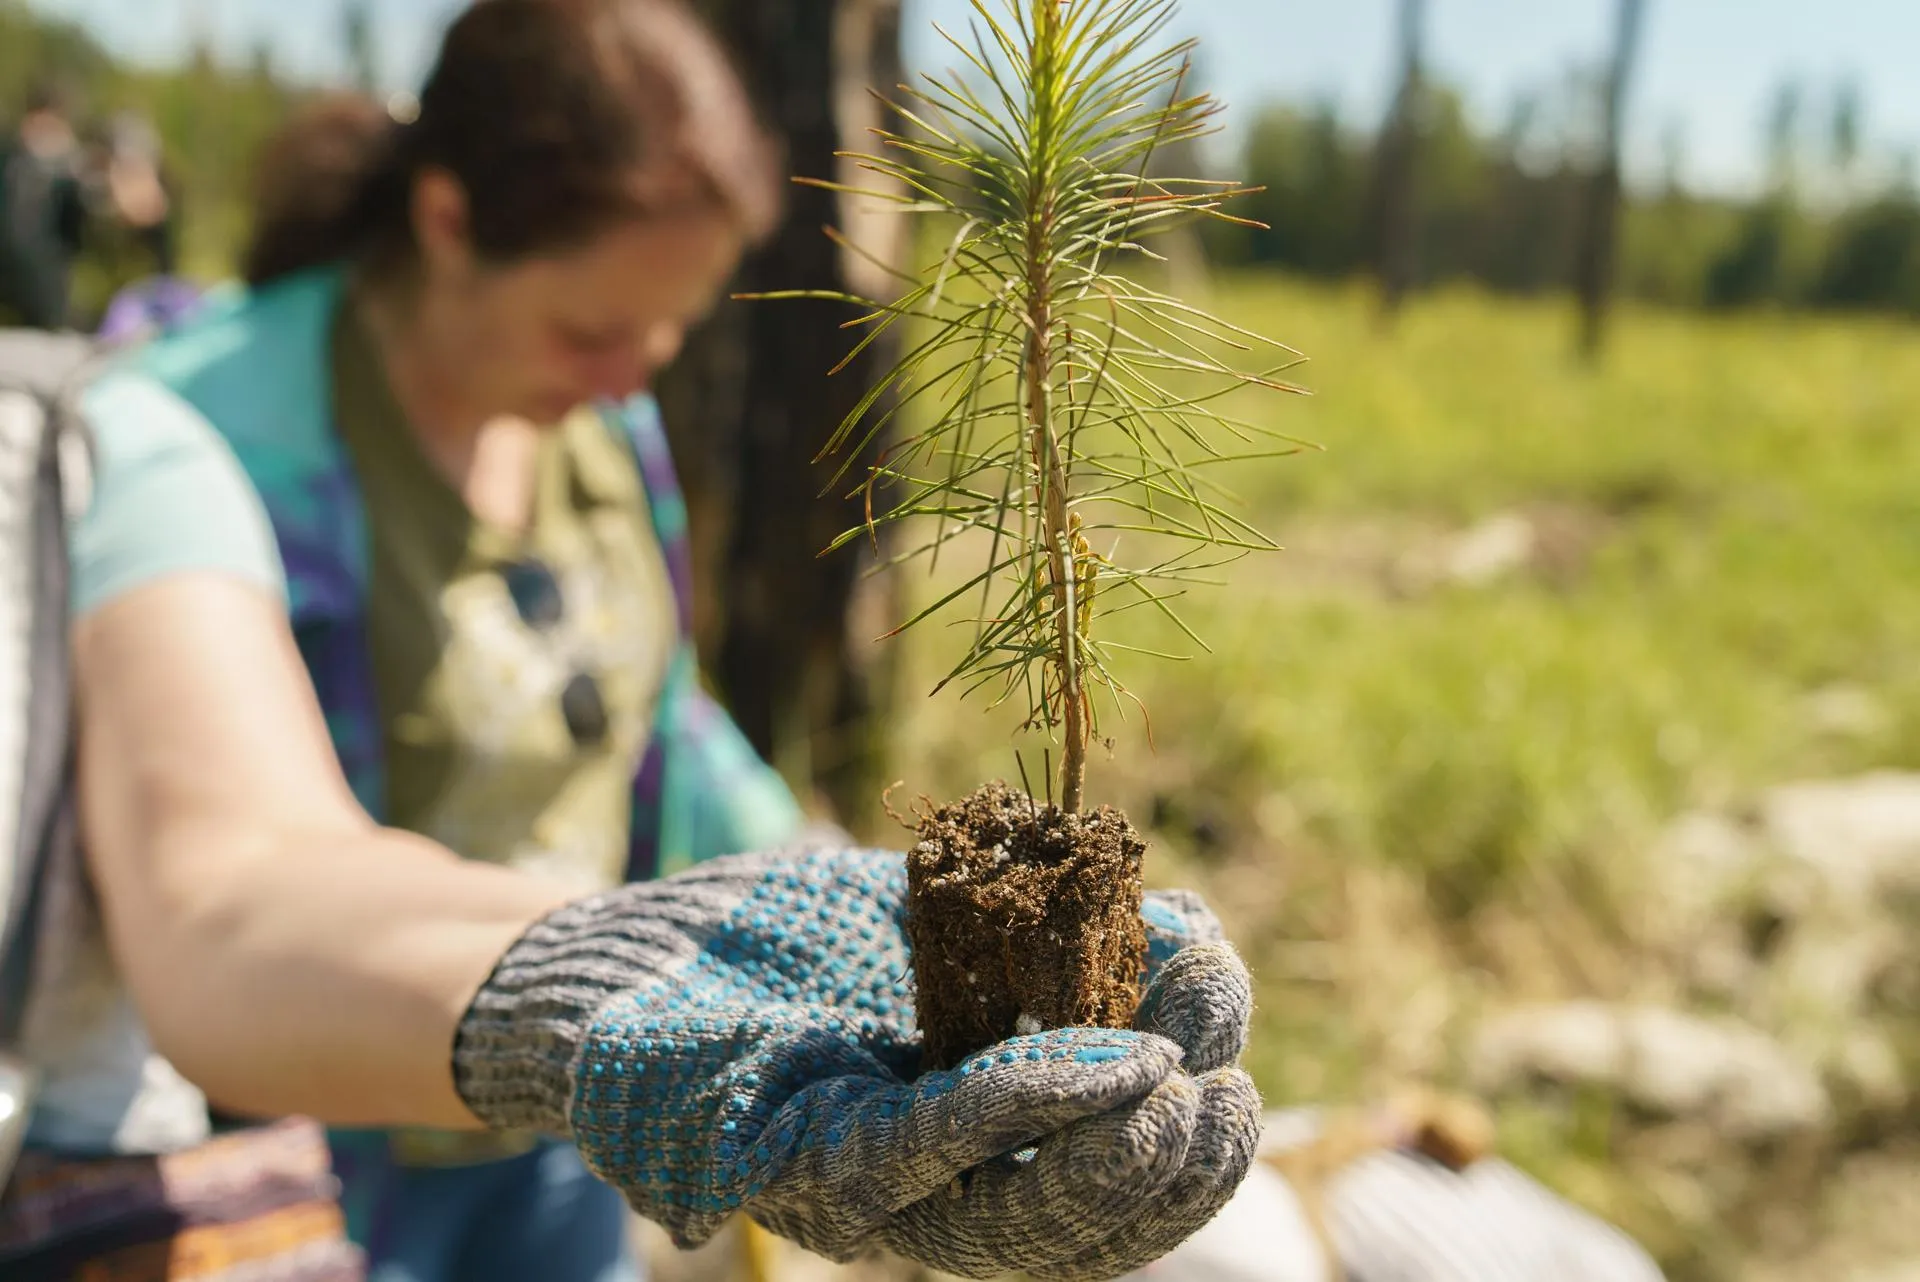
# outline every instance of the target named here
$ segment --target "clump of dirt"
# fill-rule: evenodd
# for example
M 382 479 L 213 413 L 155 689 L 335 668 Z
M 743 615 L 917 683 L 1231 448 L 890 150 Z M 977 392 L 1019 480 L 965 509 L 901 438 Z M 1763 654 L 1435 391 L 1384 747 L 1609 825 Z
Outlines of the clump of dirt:
M 997 782 L 921 818 L 918 843 L 908 857 L 909 889 L 907 920 L 926 1070 L 951 1068 L 969 1054 L 1015 1035 L 1061 1027 L 1129 1027 L 1138 1009 L 1146 957 L 1141 867 L 1146 844 L 1121 814 L 1107 807 L 1071 815 Z

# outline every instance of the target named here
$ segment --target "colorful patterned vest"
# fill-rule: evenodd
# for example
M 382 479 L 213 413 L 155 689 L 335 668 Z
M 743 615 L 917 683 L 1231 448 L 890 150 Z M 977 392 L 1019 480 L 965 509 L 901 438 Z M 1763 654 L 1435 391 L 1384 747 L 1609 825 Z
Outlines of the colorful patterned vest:
M 366 624 L 369 578 L 368 526 L 356 479 L 332 418 L 329 333 L 345 280 L 337 268 L 294 276 L 256 291 L 229 289 L 210 296 L 189 322 L 134 353 L 132 362 L 195 407 L 229 442 L 266 504 L 289 580 L 291 623 L 323 707 L 337 753 L 358 799 L 377 819 L 383 812 L 384 761 Z M 715 855 L 776 845 L 797 833 L 803 820 L 792 794 L 701 687 L 691 638 L 691 568 L 685 514 L 655 401 L 645 395 L 603 411 L 633 449 L 676 596 L 682 645 L 671 666 L 647 753 L 634 781 L 630 879 L 670 874 Z

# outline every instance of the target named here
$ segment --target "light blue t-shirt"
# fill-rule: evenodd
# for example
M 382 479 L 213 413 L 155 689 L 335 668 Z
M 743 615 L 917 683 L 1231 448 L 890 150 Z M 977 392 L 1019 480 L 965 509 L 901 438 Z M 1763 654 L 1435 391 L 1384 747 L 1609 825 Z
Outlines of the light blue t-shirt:
M 285 577 L 264 506 L 226 442 L 194 409 L 158 383 L 140 374 L 110 373 L 84 396 L 81 409 L 95 440 L 93 501 L 72 531 L 73 601 L 76 619 L 136 587 L 178 572 L 207 571 L 231 575 L 267 588 L 285 599 Z
M 74 611 L 78 618 L 141 586 L 180 572 L 213 572 L 256 584 L 285 598 L 284 576 L 265 509 L 228 445 L 196 411 L 144 375 L 112 372 L 85 394 L 80 407 L 93 441 L 93 490 L 87 511 L 69 527 Z M 205 1098 L 156 1055 L 106 941 L 96 897 L 85 892 L 79 868 L 61 864 L 50 880 L 43 906 L 47 943 L 39 958 L 21 1048 L 42 1074 L 28 1133 L 28 1144 L 68 1152 L 160 1153 L 179 1150 L 206 1137 L 208 1120 Z

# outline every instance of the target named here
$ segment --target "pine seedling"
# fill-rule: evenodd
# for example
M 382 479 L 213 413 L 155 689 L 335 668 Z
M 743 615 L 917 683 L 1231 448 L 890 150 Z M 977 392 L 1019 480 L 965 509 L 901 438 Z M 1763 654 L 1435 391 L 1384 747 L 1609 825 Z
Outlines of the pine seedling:
M 1217 476 L 1227 466 L 1299 450 L 1302 444 L 1224 409 L 1225 394 L 1247 386 L 1295 392 L 1278 378 L 1299 356 L 1152 287 L 1137 265 L 1157 258 L 1151 239 L 1197 217 L 1237 221 L 1223 206 L 1245 189 L 1218 180 L 1151 176 L 1155 157 L 1213 130 L 1219 104 L 1187 89 L 1192 41 L 1160 44 L 1177 13 L 1173 0 L 974 0 L 972 29 L 964 36 L 941 33 L 971 72 L 931 76 L 892 104 L 909 128 L 879 134 L 879 152 L 854 159 L 902 192 L 819 183 L 951 227 L 941 257 L 889 303 L 827 295 L 861 305 L 859 350 L 899 326 L 911 333 L 907 352 L 841 423 L 823 454 L 846 457 L 837 486 L 874 439 L 929 405 L 930 421 L 903 431 L 861 481 L 869 523 L 843 534 L 836 549 L 892 521 L 926 531 L 894 559 L 937 563 L 942 547 L 969 530 L 987 534 L 987 558 L 968 580 L 907 620 L 902 631 L 969 599 L 979 603 L 971 643 L 939 684 L 1026 702 L 1029 724 L 1062 741 L 1059 798 L 1067 811 L 1081 808 L 1088 755 L 1108 713 L 1127 714 L 1121 643 L 1108 640 L 1100 621 L 1130 608 L 1154 609 L 1200 646 L 1175 604 L 1188 587 L 1225 562 L 1275 544 L 1238 515 Z M 1269 368 L 1248 371 L 1239 364 L 1260 351 L 1274 358 Z M 1122 555 L 1130 540 L 1155 554 L 1135 563 Z
M 967 31 L 942 34 L 958 68 L 903 87 L 892 104 L 902 124 L 852 161 L 882 183 L 818 185 L 925 220 L 938 253 L 887 302 L 807 291 L 759 298 L 833 298 L 858 305 L 856 354 L 891 333 L 904 353 L 847 415 L 821 455 L 842 458 L 829 489 L 853 482 L 868 515 L 834 549 L 900 524 L 888 564 L 937 563 L 962 538 L 986 555 L 898 630 L 959 610 L 972 638 L 938 685 L 1024 707 L 1026 724 L 1059 746 L 1058 806 L 1044 825 L 1036 803 L 991 789 L 922 821 L 910 911 L 923 1028 L 934 1063 L 1034 1024 L 1126 1021 L 1139 997 L 1129 957 L 1141 954 L 1139 841 L 1116 815 L 1123 839 L 1093 835 L 1102 817 L 1082 814 L 1089 752 L 1134 702 L 1122 670 L 1140 651 L 1113 638 L 1108 622 L 1126 611 L 1151 610 L 1204 650 L 1179 610 L 1183 596 L 1230 561 L 1276 545 L 1235 512 L 1221 473 L 1251 460 L 1298 452 L 1304 445 L 1234 411 L 1243 390 L 1298 391 L 1280 378 L 1299 355 L 1153 287 L 1154 238 L 1201 218 L 1237 221 L 1225 206 L 1244 188 L 1201 177 L 1162 177 L 1155 162 L 1214 130 L 1218 104 L 1189 87 L 1192 42 L 1174 39 L 1175 0 L 974 0 Z M 990 993 L 981 974 L 1018 938 L 1022 959 Z M 941 908 L 925 896 L 965 884 L 986 898 Z M 996 878 L 1032 876 L 1030 890 L 984 892 Z M 1017 807 L 1036 818 L 1009 838 Z M 878 461 L 853 475 L 876 442 L 885 443 Z M 929 1003 L 958 1012 L 958 1030 Z M 1113 942 L 1082 948 L 1086 931 Z M 982 940 L 985 961 L 966 960 Z

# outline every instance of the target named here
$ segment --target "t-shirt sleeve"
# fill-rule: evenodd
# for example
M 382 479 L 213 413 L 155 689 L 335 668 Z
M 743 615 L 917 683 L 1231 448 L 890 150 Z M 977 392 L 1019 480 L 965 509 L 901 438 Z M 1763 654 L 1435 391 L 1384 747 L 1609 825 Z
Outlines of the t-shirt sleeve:
M 161 385 L 141 375 L 116 372 L 86 391 L 80 408 L 94 440 L 93 491 L 87 510 L 71 527 L 73 610 L 77 619 L 140 586 L 178 573 L 207 572 L 228 575 L 265 588 L 285 601 L 285 577 L 265 508 L 230 448 L 198 412 Z

